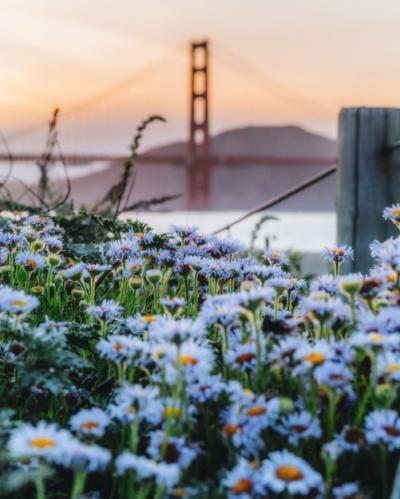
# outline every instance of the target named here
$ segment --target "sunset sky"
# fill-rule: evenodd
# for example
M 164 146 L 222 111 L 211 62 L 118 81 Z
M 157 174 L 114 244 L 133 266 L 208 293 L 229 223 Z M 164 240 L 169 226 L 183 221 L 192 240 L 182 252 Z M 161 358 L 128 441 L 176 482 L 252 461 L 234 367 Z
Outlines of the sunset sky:
M 14 146 L 27 148 L 37 140 L 54 105 L 61 106 L 61 133 L 69 149 L 99 148 L 115 152 L 126 145 L 136 123 L 151 113 L 160 113 L 168 118 L 168 125 L 156 125 L 147 138 L 146 146 L 186 137 L 188 108 L 188 44 L 191 39 L 206 37 L 211 41 L 211 122 L 213 132 L 248 124 L 295 124 L 335 137 L 337 112 L 343 105 L 400 106 L 400 2 L 396 0 L 163 0 L 0 0 L 0 127 Z M 34 132 L 15 135 L 30 126 Z M 108 93 L 108 89 L 119 83 L 116 91 Z

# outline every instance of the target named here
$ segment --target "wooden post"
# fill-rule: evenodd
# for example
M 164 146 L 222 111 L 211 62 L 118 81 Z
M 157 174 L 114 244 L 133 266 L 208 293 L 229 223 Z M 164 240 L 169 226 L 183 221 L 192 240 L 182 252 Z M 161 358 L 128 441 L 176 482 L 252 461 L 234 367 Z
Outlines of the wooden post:
M 382 241 L 396 234 L 396 229 L 390 222 L 383 220 L 382 213 L 384 208 L 400 201 L 400 148 L 392 146 L 400 141 L 400 109 L 384 108 L 346 108 L 341 111 L 339 119 L 339 157 L 337 181 L 337 232 L 338 244 L 349 244 L 354 250 L 355 260 L 348 265 L 345 270 L 367 272 L 374 263 L 370 255 L 369 244 L 374 240 Z

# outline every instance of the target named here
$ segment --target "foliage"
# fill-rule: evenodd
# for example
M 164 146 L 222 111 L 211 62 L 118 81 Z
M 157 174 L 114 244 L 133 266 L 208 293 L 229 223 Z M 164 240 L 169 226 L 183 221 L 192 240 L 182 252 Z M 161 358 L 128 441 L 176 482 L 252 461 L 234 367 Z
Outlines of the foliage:
M 354 255 L 346 245 L 324 249 L 324 255 L 332 264 L 332 273 L 306 283 L 288 270 L 296 268 L 296 259 L 269 248 L 255 260 L 238 242 L 202 235 L 195 228 L 173 226 L 167 234 L 157 234 L 141 222 L 116 220 L 82 212 L 77 216 L 49 218 L 36 215 L 2 225 L 0 239 L 0 493 L 8 497 L 66 498 L 93 497 L 140 499 L 180 497 L 215 498 L 389 498 L 400 453 L 400 237 L 370 247 L 377 264 L 368 275 L 341 275 L 342 263 Z M 385 210 L 385 217 L 400 225 L 399 206 Z

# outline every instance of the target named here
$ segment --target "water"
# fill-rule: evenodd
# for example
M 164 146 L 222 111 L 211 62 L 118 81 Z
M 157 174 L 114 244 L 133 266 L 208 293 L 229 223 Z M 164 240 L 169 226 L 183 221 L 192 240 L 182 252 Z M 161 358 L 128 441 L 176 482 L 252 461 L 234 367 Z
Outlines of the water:
M 33 161 L 25 162 L 19 161 L 14 163 L 11 176 L 21 180 L 30 184 L 35 184 L 39 179 L 39 169 Z M 100 161 L 92 163 L 89 165 L 68 165 L 68 174 L 71 179 L 90 174 L 96 172 L 100 173 L 101 171 L 105 170 L 110 166 L 105 162 Z M 58 163 L 54 165 L 50 163 L 49 168 L 49 173 L 52 180 L 61 179 L 65 179 L 65 174 L 63 166 Z M 8 174 L 9 166 L 7 163 L 0 163 L 0 181 Z
M 277 218 L 277 220 L 267 221 L 260 229 L 255 246 L 260 247 L 264 246 L 265 238 L 269 238 L 272 246 L 277 249 L 298 251 L 304 253 L 320 253 L 324 247 L 334 243 L 336 239 L 336 214 L 332 212 L 284 212 L 275 211 L 267 213 Z M 166 231 L 171 224 L 197 226 L 201 232 L 210 233 L 240 217 L 244 212 L 225 211 L 213 212 L 194 212 L 180 211 L 178 212 L 143 212 L 129 214 L 133 218 L 138 218 L 147 223 L 157 231 Z M 244 244 L 249 245 L 254 227 L 261 215 L 255 215 L 230 229 L 230 231 L 224 231 L 221 236 L 241 240 Z

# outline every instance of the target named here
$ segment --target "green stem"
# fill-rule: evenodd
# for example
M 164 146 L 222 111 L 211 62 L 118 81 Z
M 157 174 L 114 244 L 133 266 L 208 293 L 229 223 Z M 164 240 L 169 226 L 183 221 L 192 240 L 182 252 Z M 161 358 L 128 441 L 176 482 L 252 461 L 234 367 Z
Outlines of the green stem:
M 84 490 L 87 474 L 84 472 L 78 472 L 78 471 L 74 473 L 74 478 L 73 485 L 70 497 L 70 499 L 79 499 L 79 498 L 82 494 Z
M 35 481 L 36 493 L 36 499 L 45 499 L 46 494 L 45 493 L 45 485 L 42 476 Z

